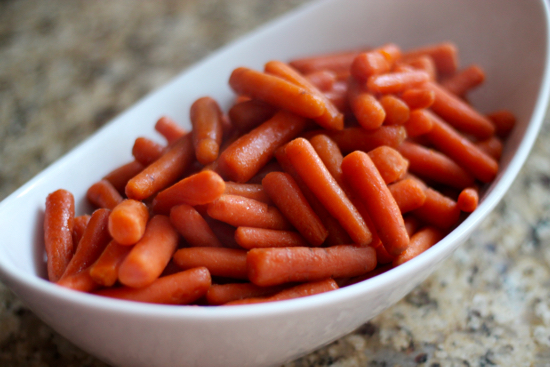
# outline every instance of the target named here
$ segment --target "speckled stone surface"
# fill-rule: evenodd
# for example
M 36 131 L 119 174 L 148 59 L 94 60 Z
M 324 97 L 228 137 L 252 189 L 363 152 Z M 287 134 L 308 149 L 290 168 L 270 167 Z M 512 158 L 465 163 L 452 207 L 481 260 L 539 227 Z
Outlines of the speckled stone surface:
M 273 18 L 307 2 L 303 0 L 173 1 L 131 0 L 63 1 L 2 0 L 0 4 L 0 199 L 5 197 L 137 100 L 222 45 Z M 524 168 L 503 201 L 469 240 L 430 277 L 400 302 L 350 334 L 322 349 L 286 365 L 290 367 L 475 366 L 550 366 L 550 199 L 550 128 L 546 123 Z M 78 349 L 43 323 L 0 283 L 0 366 L 106 366 L 102 362 Z

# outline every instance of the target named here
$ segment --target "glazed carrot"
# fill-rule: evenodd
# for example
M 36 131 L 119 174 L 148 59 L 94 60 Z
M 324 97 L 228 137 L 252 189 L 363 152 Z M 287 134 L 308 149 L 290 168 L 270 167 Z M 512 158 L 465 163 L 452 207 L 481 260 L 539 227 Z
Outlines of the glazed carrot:
M 173 226 L 184 238 L 189 245 L 195 247 L 222 247 L 222 244 L 215 235 L 206 221 L 196 209 L 188 205 L 182 204 L 173 207 L 170 211 L 170 219 Z
M 325 135 L 321 134 L 315 136 L 310 139 L 310 143 L 329 172 L 340 187 L 344 188 L 344 183 L 342 175 L 341 164 L 343 157 L 337 144 L 332 139 Z
M 316 71 L 306 74 L 305 76 L 307 80 L 322 92 L 330 91 L 333 87 L 337 79 L 336 75 L 334 72 L 327 70 L 320 70 Z
M 57 284 L 66 288 L 78 291 L 85 292 L 90 292 L 95 290 L 101 287 L 101 285 L 94 281 L 90 274 L 90 268 L 88 267 L 76 273 L 71 275 L 65 276 L 58 281 Z
M 107 287 L 114 285 L 118 278 L 118 271 L 121 264 L 133 247 L 118 244 L 116 241 L 112 240 L 106 247 L 97 260 L 92 264 L 88 270 L 89 276 L 98 284 Z
M 327 236 L 328 232 L 317 215 L 311 207 L 295 181 L 288 173 L 278 172 L 272 172 L 262 180 L 262 184 L 265 190 L 275 205 L 306 240 L 313 246 L 319 246 L 323 243 Z
M 307 74 L 315 71 L 324 70 L 329 70 L 335 72 L 347 72 L 349 69 L 355 57 L 358 55 L 359 51 L 350 51 L 338 53 L 317 55 L 309 57 L 292 60 L 289 64 L 303 74 Z
M 422 186 L 418 184 L 418 181 L 409 178 L 394 183 L 388 186 L 389 190 L 396 202 L 402 214 L 416 209 L 422 206 L 426 199 L 426 195 Z
M 61 279 L 75 274 L 87 268 L 96 261 L 111 239 L 108 230 L 108 219 L 110 212 L 110 210 L 102 208 L 94 211 L 79 243 L 76 251 L 67 265 Z
M 235 235 L 235 239 L 239 246 L 246 249 L 272 247 L 295 247 L 299 246 L 304 247 L 310 246 L 310 244 L 303 236 L 296 232 L 290 231 L 277 230 L 260 228 L 246 227 L 241 227 L 236 228 Z
M 103 178 L 111 183 L 116 189 L 120 194 L 124 194 L 125 188 L 128 181 L 139 173 L 144 169 L 143 165 L 137 161 L 134 160 L 117 168 L 109 173 L 105 176 Z
M 410 109 L 404 101 L 399 98 L 392 95 L 384 95 L 378 100 L 384 110 L 386 115 L 385 118 L 384 123 L 390 125 L 403 125 L 409 118 L 410 113 Z
M 496 134 L 501 138 L 507 137 L 512 130 L 515 125 L 516 121 L 514 114 L 508 110 L 499 110 L 491 113 L 487 115 L 487 119 L 488 117 L 494 125 L 496 130 Z
M 352 112 L 360 125 L 367 130 L 372 130 L 376 129 L 382 125 L 386 117 L 386 112 L 380 102 L 370 93 L 363 91 L 356 81 L 351 80 L 349 83 L 348 92 L 348 102 Z
M 376 51 L 383 55 L 389 63 L 390 67 L 392 67 L 400 60 L 402 56 L 402 52 L 400 48 L 400 47 L 393 43 L 388 43 L 383 45 L 376 48 Z
M 325 105 L 320 97 L 304 88 L 290 82 L 282 78 L 243 67 L 239 67 L 233 71 L 230 77 L 229 82 L 230 87 L 237 93 L 248 95 L 254 99 L 262 100 L 274 106 L 285 109 L 298 115 L 307 118 L 313 118 L 318 117 L 324 113 L 325 109 Z
M 492 137 L 475 143 L 475 146 L 483 152 L 497 161 L 499 160 L 502 154 L 503 146 L 501 139 L 496 136 L 492 136 Z
M 411 110 L 427 108 L 431 106 L 435 100 L 435 94 L 433 91 L 422 89 L 408 89 L 402 93 L 400 97 L 402 101 L 406 103 Z
M 184 172 L 191 163 L 194 157 L 191 134 L 187 134 L 172 144 L 161 157 L 147 167 L 133 178 L 128 181 L 125 190 L 127 197 L 136 200 L 142 200 L 148 198 L 159 191 L 173 184 Z
M 141 239 L 144 233 L 149 217 L 149 212 L 147 206 L 142 202 L 130 199 L 126 199 L 116 206 L 112 211 L 109 217 L 108 223 L 108 227 L 111 237 L 121 245 L 133 245 Z
M 159 278 L 149 285 L 145 287 L 141 288 L 121 287 L 104 289 L 94 292 L 95 294 L 108 297 L 140 302 L 156 303 L 161 304 L 188 304 L 192 303 L 205 295 L 211 284 L 211 277 L 206 268 L 195 268 Z
M 78 244 L 83 234 L 91 216 L 87 214 L 83 215 L 82 215 L 74 217 L 74 224 L 72 233 L 73 243 L 73 253 L 75 252 Z
M 209 247 L 194 247 L 192 248 L 182 248 L 176 251 L 173 257 L 173 261 L 182 269 L 186 269 L 205 266 L 213 276 L 220 276 L 238 279 L 247 279 L 246 251 L 236 249 Z
M 385 183 L 389 184 L 403 178 L 403 177 L 407 171 L 408 165 L 408 161 L 396 150 L 387 146 L 381 146 L 368 152 L 369 157 L 370 157 Z
M 265 72 L 269 74 L 277 76 L 294 84 L 305 89 L 310 93 L 317 96 L 322 101 L 324 110 L 320 116 L 314 118 L 314 121 L 321 126 L 327 129 L 334 130 L 342 130 L 344 122 L 343 119 L 343 114 L 333 105 L 331 101 L 312 84 L 301 74 L 296 70 L 287 64 L 279 61 L 270 61 L 265 64 Z
M 178 242 L 178 234 L 171 224 L 168 217 L 161 215 L 156 215 L 150 219 L 143 236 L 133 247 L 120 266 L 118 276 L 120 282 L 125 285 L 134 288 L 139 288 L 147 286 L 156 280 L 165 268 L 176 249 Z
M 432 119 L 426 114 L 424 110 L 412 110 L 408 120 L 404 126 L 406 130 L 407 136 L 412 138 L 420 136 L 425 134 L 431 130 L 433 126 Z
M 485 139 L 490 137 L 495 133 L 495 128 L 493 124 L 489 119 L 482 115 L 465 102 L 435 83 L 428 83 L 423 87 L 435 93 L 435 100 L 431 107 L 434 112 L 443 119 L 458 130 L 471 135 L 479 139 Z
M 186 130 L 181 127 L 173 120 L 169 117 L 163 116 L 156 122 L 155 126 L 155 130 L 161 134 L 167 140 L 168 144 L 170 144 L 178 140 L 186 134 Z
M 279 292 L 285 288 L 281 286 L 261 287 L 251 283 L 231 283 L 227 284 L 213 284 L 208 290 L 206 297 L 209 305 L 221 305 L 230 302 L 253 297 L 267 297 Z
M 363 52 L 357 55 L 354 59 L 351 65 L 350 70 L 351 75 L 357 80 L 362 82 L 366 82 L 371 75 L 375 75 L 390 72 L 390 64 L 386 58 L 383 54 L 375 50 L 373 51 Z
M 445 155 L 432 149 L 427 148 L 421 145 L 406 141 L 398 149 L 401 154 L 409 161 L 409 170 L 413 173 L 427 179 L 453 187 L 461 189 L 473 184 L 474 180 L 473 176 Z
M 338 289 L 337 283 L 332 278 L 319 281 L 306 283 L 295 286 L 282 291 L 272 296 L 266 297 L 255 297 L 247 298 L 226 303 L 225 305 L 238 305 L 280 301 L 298 298 L 326 292 Z
M 218 157 L 220 146 L 222 142 L 223 133 L 222 124 L 222 112 L 217 102 L 212 97 L 203 97 L 198 99 L 191 105 L 190 112 L 190 118 L 193 129 L 192 128 L 193 143 L 197 160 L 204 165 L 211 163 Z
M 187 177 L 164 190 L 158 193 L 153 201 L 152 208 L 157 213 L 169 213 L 171 207 L 179 204 L 198 205 L 206 204 L 212 202 L 223 194 L 225 190 L 225 181 L 216 173 L 209 170 L 205 170 Z
M 269 286 L 293 282 L 305 282 L 325 279 L 331 277 L 350 277 L 364 274 L 376 267 L 376 253 L 372 247 L 362 247 L 350 245 L 339 245 L 325 248 L 295 247 L 281 248 L 258 248 L 249 250 L 246 259 L 248 277 L 252 283 L 261 286 Z
M 74 196 L 68 190 L 60 189 L 47 195 L 45 206 L 43 230 L 45 247 L 47 258 L 47 265 L 48 279 L 53 282 L 59 280 L 63 274 L 73 255 L 76 246 L 73 242 L 73 232 L 75 220 L 75 207 Z
M 409 58 L 406 63 L 409 66 L 415 69 L 424 71 L 429 74 L 430 80 L 437 80 L 437 69 L 433 58 L 427 55 L 421 55 L 414 58 Z
M 247 132 L 271 118 L 276 113 L 277 109 L 271 105 L 262 101 L 256 100 L 247 100 L 233 105 L 229 110 L 228 113 L 229 118 L 233 125 L 241 132 Z
M 101 208 L 112 209 L 122 201 L 123 199 L 119 192 L 116 189 L 109 181 L 105 180 L 100 180 L 92 185 L 88 190 L 86 195 L 89 202 L 97 207 Z
M 342 163 L 342 170 L 346 181 L 354 193 L 360 197 L 362 202 L 365 206 L 376 228 L 378 234 L 388 253 L 395 256 L 404 251 L 408 244 L 409 238 L 404 225 L 403 218 L 398 206 L 369 155 L 363 152 L 356 151 L 346 156 Z
M 456 202 L 448 197 L 445 196 L 439 192 L 431 188 L 425 189 L 426 199 L 423 206 L 413 211 L 412 212 L 415 216 L 426 223 L 430 224 L 443 229 L 449 228 L 458 223 L 460 212 Z
M 336 218 L 355 243 L 359 245 L 367 245 L 372 241 L 372 236 L 363 219 L 360 214 L 347 197 L 341 188 L 330 174 L 314 149 L 308 141 L 302 138 L 297 138 L 286 145 L 285 151 L 293 167 L 301 178 L 318 199 L 334 218 Z
M 272 204 L 272 202 L 261 184 L 243 183 L 238 183 L 230 181 L 225 181 L 225 187 L 224 194 L 233 195 L 243 196 L 252 199 L 268 204 Z
M 485 79 L 485 73 L 478 65 L 472 65 L 468 67 L 459 71 L 453 75 L 446 79 L 441 82 L 441 86 L 450 92 L 458 96 L 463 96 L 470 90 L 483 83 Z
M 330 90 L 324 92 L 324 94 L 343 114 L 348 112 L 347 92 L 348 94 L 348 83 L 344 80 L 340 80 L 335 82 L 333 86 Z
M 456 47 L 453 43 L 447 42 L 425 46 L 409 50 L 403 53 L 402 57 L 405 62 L 423 55 L 429 55 L 433 60 L 439 73 L 444 74 L 451 74 L 455 73 L 458 67 L 458 52 Z
M 418 87 L 429 81 L 430 77 L 426 72 L 419 70 L 413 70 L 409 71 L 384 73 L 386 74 L 373 75 L 368 78 L 367 87 L 371 92 L 375 93 L 388 94 L 401 93 L 408 89 Z
M 476 178 L 485 183 L 492 181 L 495 177 L 498 171 L 498 164 L 495 160 L 484 153 L 466 138 L 459 133 L 448 124 L 433 114 L 426 111 L 432 120 L 433 124 L 433 128 L 426 135 L 431 143 L 439 150 L 448 156 L 463 168 L 470 172 Z
M 457 201 L 457 205 L 460 210 L 464 212 L 470 213 L 474 211 L 477 207 L 479 200 L 479 194 L 477 189 L 473 187 L 469 187 L 462 190 L 458 197 Z
M 308 120 L 286 111 L 280 111 L 270 119 L 248 133 L 240 137 L 221 154 L 218 161 L 220 171 L 232 181 L 241 182 L 246 182 L 251 178 L 267 163 L 273 158 L 275 149 L 284 144 L 299 134 L 306 126 Z
M 401 254 L 394 259 L 392 264 L 394 267 L 402 264 L 408 261 L 422 253 L 441 240 L 445 236 L 445 232 L 440 229 L 431 226 L 427 226 L 414 234 L 411 238 L 410 243 L 407 249 Z
M 153 162 L 161 156 L 164 150 L 163 146 L 147 138 L 143 137 L 138 137 L 135 141 L 132 150 L 132 154 L 136 160 L 145 166 L 147 166 Z

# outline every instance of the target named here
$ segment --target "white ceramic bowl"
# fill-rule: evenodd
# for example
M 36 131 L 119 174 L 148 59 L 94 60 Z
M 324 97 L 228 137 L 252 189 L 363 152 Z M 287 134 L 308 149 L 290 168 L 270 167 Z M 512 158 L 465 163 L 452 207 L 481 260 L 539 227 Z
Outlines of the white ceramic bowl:
M 39 317 L 78 346 L 112 365 L 141 366 L 253 366 L 276 365 L 300 356 L 345 335 L 399 300 L 423 280 L 464 241 L 504 195 L 526 158 L 541 125 L 546 110 L 549 91 L 548 58 L 548 9 L 544 0 L 368 0 L 329 0 L 307 6 L 268 25 L 224 49 L 188 70 L 117 118 L 84 143 L 0 203 L 0 277 Z M 473 103 L 485 112 L 505 107 L 515 112 L 519 122 L 505 146 L 500 174 L 484 195 L 478 209 L 441 242 L 412 261 L 370 280 L 328 293 L 295 300 L 266 304 L 225 308 L 152 305 L 120 301 L 70 291 L 44 280 L 42 221 L 45 196 L 60 187 L 72 191 L 77 199 L 77 208 L 87 209 L 84 198 L 86 188 L 113 168 L 130 160 L 133 141 L 137 136 L 153 134 L 153 124 L 160 115 L 171 115 L 178 121 L 186 121 L 190 104 L 199 96 L 210 95 L 226 106 L 233 96 L 226 84 L 231 71 L 240 64 L 259 69 L 269 59 L 287 60 L 298 56 L 394 42 L 404 49 L 445 40 L 453 40 L 459 47 L 462 66 L 474 62 L 480 64 L 487 73 L 486 85 L 472 96 Z

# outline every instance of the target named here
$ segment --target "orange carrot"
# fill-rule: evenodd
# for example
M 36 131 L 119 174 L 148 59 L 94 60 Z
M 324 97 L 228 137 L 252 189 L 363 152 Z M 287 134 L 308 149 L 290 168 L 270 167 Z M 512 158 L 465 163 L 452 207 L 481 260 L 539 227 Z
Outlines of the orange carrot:
M 364 274 L 376 267 L 376 253 L 372 247 L 362 247 L 350 245 L 340 245 L 323 248 L 298 247 L 278 248 L 258 248 L 249 250 L 246 260 L 248 271 L 248 277 L 252 283 L 261 286 L 269 286 L 293 282 L 305 282 L 325 279 L 331 277 L 350 277 Z
M 289 174 L 281 172 L 273 172 L 265 176 L 262 182 L 263 187 L 277 207 L 281 212 L 310 244 L 314 246 L 318 246 L 322 244 L 328 235 L 328 231 L 323 225 L 321 221 L 309 204 L 295 181 Z
M 140 302 L 156 303 L 161 304 L 190 304 L 205 295 L 211 284 L 211 277 L 206 268 L 195 268 L 156 279 L 152 284 L 142 288 L 123 287 L 98 290 L 95 294 L 108 297 Z
M 84 292 L 90 292 L 95 290 L 101 287 L 101 285 L 94 281 L 90 274 L 90 268 L 88 267 L 74 274 L 62 277 L 57 283 L 58 285 L 74 290 Z
M 107 287 L 114 285 L 118 278 L 118 271 L 121 264 L 133 247 L 118 244 L 116 241 L 112 240 L 106 247 L 95 263 L 91 265 L 88 271 L 89 275 L 94 281 L 100 285 Z
M 73 234 L 75 209 L 74 196 L 68 190 L 61 189 L 49 194 L 46 199 L 43 228 L 45 248 L 47 257 L 47 263 L 48 279 L 53 282 L 59 280 L 63 274 L 73 255 L 74 249 L 76 247 L 73 243 Z
M 136 160 L 145 166 L 147 166 L 153 162 L 161 156 L 164 150 L 163 146 L 147 138 L 143 137 L 138 137 L 135 141 L 132 150 L 132 154 Z
M 109 232 L 112 238 L 117 241 L 120 245 L 132 245 L 139 241 L 143 235 L 149 218 L 149 212 L 147 206 L 142 202 L 130 199 L 126 199 L 116 206 L 112 211 L 109 217 L 108 226 Z
M 267 163 L 272 159 L 276 149 L 298 135 L 306 126 L 307 120 L 291 113 L 284 111 L 279 111 L 272 118 L 238 139 L 226 149 L 221 154 L 218 161 L 220 171 L 230 179 L 239 182 L 246 182 L 251 178 Z
M 227 284 L 213 284 L 208 290 L 206 297 L 209 305 L 221 305 L 230 302 L 253 297 L 263 297 L 270 296 L 284 289 L 282 286 L 261 287 L 251 283 L 231 283 Z
M 515 125 L 516 121 L 514 114 L 508 110 L 499 110 L 491 113 L 487 115 L 487 119 L 488 117 L 494 125 L 496 130 L 496 134 L 501 138 L 506 138 L 510 133 Z
M 405 62 L 423 55 L 429 55 L 433 60 L 439 73 L 444 74 L 451 74 L 455 73 L 458 67 L 458 54 L 456 46 L 453 43 L 447 42 L 425 46 L 409 50 L 403 53 L 402 57 Z
M 406 63 L 409 66 L 415 69 L 424 71 L 429 74 L 430 80 L 437 80 L 437 69 L 433 58 L 427 55 L 421 55 L 414 58 L 409 58 Z
M 192 143 L 192 134 L 187 134 L 172 144 L 161 157 L 147 167 L 133 178 L 128 181 L 125 190 L 127 197 L 136 200 L 142 200 L 148 198 L 159 191 L 173 184 L 184 172 L 194 159 L 194 153 Z
M 159 132 L 167 141 L 170 144 L 178 140 L 187 133 L 186 131 L 175 122 L 175 121 L 168 117 L 165 116 L 158 119 L 155 125 L 155 130 Z
M 368 78 L 367 87 L 372 93 L 390 94 L 401 93 L 408 89 L 418 87 L 429 81 L 430 77 L 426 72 L 419 70 L 412 70 L 410 71 L 384 73 L 386 74 L 373 75 Z
M 459 71 L 453 75 L 446 79 L 441 82 L 441 86 L 450 92 L 458 96 L 463 96 L 470 90 L 476 87 L 484 82 L 485 78 L 485 73 L 479 66 L 475 65 L 471 65 L 466 68 Z
M 192 105 L 190 111 L 190 118 L 193 128 L 192 132 L 196 158 L 201 164 L 205 165 L 210 163 L 217 159 L 223 135 L 222 122 L 222 112 L 217 102 L 212 97 L 203 97 L 196 100 Z
M 170 211 L 170 219 L 172 224 L 176 229 L 184 238 L 189 245 L 195 247 L 222 247 L 222 244 L 215 235 L 206 221 L 196 209 L 188 205 L 182 204 L 173 207 Z
M 390 95 L 383 95 L 379 100 L 380 105 L 382 106 L 386 114 L 385 118 L 384 123 L 390 125 L 402 125 L 409 120 L 410 113 L 410 109 L 406 103 L 397 97 Z
M 402 93 L 400 97 L 407 105 L 411 110 L 427 108 L 431 106 L 435 100 L 435 93 L 432 91 L 424 89 L 409 89 Z
M 468 187 L 461 191 L 458 197 L 457 201 L 457 205 L 460 210 L 464 212 L 470 213 L 474 211 L 477 207 L 479 199 L 479 194 L 477 189 L 473 187 Z
M 445 196 L 439 192 L 431 188 L 425 189 L 426 199 L 422 207 L 412 211 L 414 215 L 426 223 L 430 224 L 443 229 L 449 228 L 458 223 L 460 212 L 456 202 L 448 197 Z
M 368 152 L 369 157 L 370 157 L 385 183 L 389 184 L 403 178 L 407 170 L 409 162 L 396 150 L 387 146 L 381 146 Z
M 116 189 L 109 181 L 105 180 L 100 180 L 92 185 L 88 190 L 86 195 L 89 202 L 97 207 L 101 208 L 112 209 L 122 201 L 123 199 L 119 192 Z
M 394 183 L 388 186 L 389 189 L 399 208 L 402 214 L 416 209 L 422 206 L 426 199 L 426 195 L 422 186 L 418 184 L 418 181 L 409 178 Z
M 272 247 L 295 247 L 299 246 L 304 247 L 310 246 L 307 240 L 300 234 L 292 231 L 288 231 L 248 227 L 241 227 L 236 228 L 235 235 L 235 240 L 241 247 L 246 249 Z
M 120 194 L 124 194 L 127 183 L 131 178 L 135 176 L 144 169 L 143 165 L 137 161 L 134 160 L 117 168 L 109 173 L 105 176 L 103 178 L 111 183 L 116 189 Z
M 316 55 L 314 56 L 297 59 L 290 61 L 290 65 L 295 68 L 303 74 L 307 74 L 315 71 L 324 70 L 328 70 L 339 73 L 348 71 L 355 57 L 358 55 L 359 51 L 348 51 L 339 53 Z
M 189 176 L 183 179 L 164 190 L 158 193 L 153 201 L 152 208 L 157 213 L 169 213 L 171 207 L 179 204 L 198 205 L 206 204 L 212 202 L 223 194 L 225 189 L 225 182 L 218 174 L 210 170 L 206 170 Z
M 191 248 L 182 248 L 176 251 L 173 257 L 173 261 L 182 269 L 187 269 L 202 266 L 206 267 L 212 275 L 240 279 L 247 279 L 246 251 L 236 249 L 209 247 L 193 247 Z
M 359 124 L 364 128 L 368 130 L 372 130 L 376 129 L 382 125 L 386 117 L 386 112 L 380 102 L 372 94 L 362 90 L 358 83 L 350 79 L 348 90 L 348 102 L 353 113 Z
M 307 80 L 322 92 L 330 91 L 333 87 L 337 79 L 335 73 L 331 71 L 327 70 L 320 70 L 316 71 L 306 74 L 305 76 Z
M 143 236 L 133 247 L 120 266 L 118 275 L 120 283 L 133 288 L 139 288 L 147 286 L 156 280 L 160 275 L 168 263 L 176 248 L 178 243 L 178 235 L 176 231 L 172 226 L 168 217 L 161 215 L 156 215 L 150 219 Z
M 230 181 L 225 182 L 225 187 L 224 194 L 242 196 L 262 202 L 268 204 L 272 204 L 271 200 L 265 191 L 261 184 L 243 183 L 238 183 Z
M 431 130 L 433 126 L 432 119 L 426 114 L 424 110 L 412 110 L 408 120 L 404 126 L 406 130 L 407 136 L 412 138 L 420 136 L 425 134 Z
M 362 202 L 365 206 L 388 253 L 395 256 L 401 253 L 407 247 L 409 240 L 404 224 L 403 218 L 397 204 L 368 154 L 357 151 L 346 156 L 342 163 L 342 170 L 346 181 L 354 193 L 360 197 Z
M 72 233 L 73 243 L 73 254 L 76 250 L 77 246 L 80 241 L 91 216 L 87 214 L 83 215 L 82 215 L 74 217 L 74 224 Z
M 402 264 L 406 262 L 419 255 L 441 240 L 445 236 L 445 232 L 437 228 L 428 226 L 415 233 L 411 238 L 410 243 L 407 249 L 401 254 L 394 259 L 392 264 L 394 267 Z
M 497 161 L 499 160 L 502 154 L 503 146 L 501 139 L 496 136 L 492 136 L 492 137 L 475 143 L 475 146 L 483 152 Z
M 248 100 L 233 105 L 229 110 L 228 113 L 229 118 L 233 125 L 241 132 L 245 133 L 271 118 L 278 109 L 269 104 L 258 100 Z
M 340 187 L 344 188 L 344 183 L 341 168 L 341 164 L 343 157 L 337 144 L 332 139 L 325 135 L 321 134 L 315 136 L 310 139 L 310 143 L 329 172 Z
M 362 82 L 366 82 L 368 78 L 372 75 L 386 73 L 390 71 L 390 64 L 384 55 L 375 50 L 373 51 L 363 52 L 357 55 L 354 59 L 351 65 L 350 72 L 353 77 Z

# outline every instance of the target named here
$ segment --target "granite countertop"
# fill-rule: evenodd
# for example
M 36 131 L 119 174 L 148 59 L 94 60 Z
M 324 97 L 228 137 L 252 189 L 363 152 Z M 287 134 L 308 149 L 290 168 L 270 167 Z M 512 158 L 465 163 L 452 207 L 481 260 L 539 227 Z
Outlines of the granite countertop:
M 0 2 L 0 200 L 5 197 L 141 97 L 169 80 L 179 72 L 229 41 L 267 21 L 308 1 L 304 0 L 243 0 L 131 1 L 5 0 Z M 462 246 L 431 276 L 401 301 L 352 333 L 324 348 L 291 363 L 287 367 L 324 366 L 354 367 L 359 366 L 546 366 L 550 364 L 550 248 L 545 247 L 550 243 L 550 127 L 546 123 L 528 160 L 508 194 L 467 243 Z M 102 362 L 80 350 L 39 320 L 13 293 L 0 283 L 0 366 L 106 366 Z

